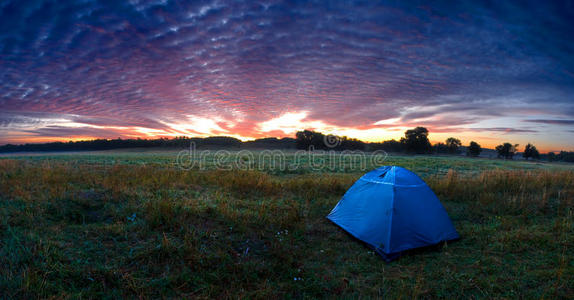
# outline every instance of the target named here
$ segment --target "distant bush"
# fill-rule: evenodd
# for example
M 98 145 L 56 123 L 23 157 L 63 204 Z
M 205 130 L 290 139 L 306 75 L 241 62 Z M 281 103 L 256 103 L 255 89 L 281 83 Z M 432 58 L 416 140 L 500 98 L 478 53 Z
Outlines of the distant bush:
M 373 151 L 382 150 L 388 152 L 404 152 L 405 150 L 404 144 L 400 142 L 393 139 L 392 140 L 382 141 L 384 142 L 373 143 L 369 143 L 367 148 L 369 151 Z
M 274 149 L 292 149 L 296 148 L 296 140 L 292 138 L 283 138 L 279 139 L 274 137 L 266 138 L 243 142 L 242 146 L 248 148 Z
M 296 132 L 296 145 L 297 149 L 306 150 L 312 149 L 317 150 L 366 150 L 366 143 L 357 139 L 349 138 L 345 136 L 327 135 L 323 134 L 323 133 L 310 130 Z
M 482 151 L 482 150 L 481 146 L 477 143 L 473 141 L 472 140 L 467 148 L 467 155 L 470 156 L 477 157 Z
M 517 152 L 518 144 L 515 144 L 505 143 L 500 145 L 496 146 L 495 150 L 497 151 L 498 155 L 499 158 L 512 159 L 516 152 Z
M 560 153 L 556 154 L 552 152 L 548 153 L 547 158 L 550 161 L 557 161 L 570 162 L 574 162 L 574 152 L 561 151 Z
M 439 154 L 445 154 L 449 153 L 449 149 L 446 144 L 440 142 L 433 145 L 433 152 Z

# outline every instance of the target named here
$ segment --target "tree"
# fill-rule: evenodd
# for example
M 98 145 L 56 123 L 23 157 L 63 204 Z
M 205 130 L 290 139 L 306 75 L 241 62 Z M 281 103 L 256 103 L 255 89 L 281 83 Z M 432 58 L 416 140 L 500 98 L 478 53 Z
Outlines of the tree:
M 547 158 L 549 162 L 555 161 L 557 158 L 556 159 L 556 154 L 554 152 L 550 152 L 547 154 Z
M 433 148 L 435 153 L 440 154 L 445 153 L 449 153 L 449 149 L 446 144 L 440 142 L 435 144 L 434 143 Z
M 539 152 L 535 146 L 529 143 L 528 143 L 525 148 L 524 152 L 523 153 L 523 157 L 527 160 L 530 158 L 537 159 L 541 158 Z
M 482 150 L 480 145 L 477 143 L 473 141 L 471 141 L 467 149 L 467 156 L 478 157 Z
M 452 137 L 450 137 L 446 139 L 446 143 L 445 141 L 449 153 L 452 154 L 458 153 L 458 148 L 462 145 L 460 140 L 456 138 Z
M 311 144 L 312 140 L 313 132 L 308 130 L 303 130 L 305 131 L 298 131 L 296 134 L 296 145 L 297 149 L 302 149 L 307 150 Z
M 513 145 L 507 142 L 503 144 L 496 146 L 495 150 L 497 151 L 498 155 L 498 157 L 503 157 L 506 159 L 512 159 L 517 150 L 517 149 L 519 145 L 515 144 Z
M 405 131 L 405 137 L 401 139 L 401 143 L 405 144 L 405 149 L 407 152 L 421 154 L 429 153 L 432 151 L 432 147 L 428 139 L 428 135 L 429 133 L 427 129 L 423 127 L 416 127 L 416 128 Z
M 296 133 L 296 148 L 301 149 L 308 150 L 312 145 L 316 151 L 317 150 L 325 148 L 324 141 L 323 143 L 324 137 L 322 133 L 309 130 L 303 130 L 305 131 L 300 131 Z

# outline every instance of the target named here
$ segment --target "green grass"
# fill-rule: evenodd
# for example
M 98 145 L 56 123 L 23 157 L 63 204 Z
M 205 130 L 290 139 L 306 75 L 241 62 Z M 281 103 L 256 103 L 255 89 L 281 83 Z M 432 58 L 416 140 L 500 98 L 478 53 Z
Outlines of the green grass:
M 316 171 L 304 163 L 297 171 L 287 171 L 265 168 L 261 171 L 215 170 L 211 164 L 204 170 L 182 170 L 175 167 L 175 152 L 106 152 L 81 154 L 0 157 L 0 296 L 7 298 L 158 298 L 163 297 L 210 298 L 285 298 L 350 297 L 367 296 L 401 298 L 574 298 L 574 170 L 570 165 L 443 157 L 390 156 L 384 164 L 404 166 L 420 174 L 439 196 L 462 237 L 459 241 L 416 251 L 388 264 L 362 244 L 324 218 L 363 171 L 347 167 Z

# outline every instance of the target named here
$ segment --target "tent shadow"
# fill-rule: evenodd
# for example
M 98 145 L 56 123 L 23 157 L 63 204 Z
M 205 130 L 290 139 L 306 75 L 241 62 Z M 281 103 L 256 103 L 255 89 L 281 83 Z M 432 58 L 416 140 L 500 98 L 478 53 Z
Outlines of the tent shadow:
M 361 244 L 377 253 L 386 263 L 390 263 L 402 257 L 409 257 L 419 255 L 432 253 L 439 252 L 447 245 L 453 242 L 461 240 L 461 237 L 453 239 L 446 241 L 442 241 L 438 243 L 426 246 L 410 249 L 396 253 L 388 254 L 379 251 L 371 245 L 359 239 L 350 233 L 343 229 L 337 226 L 340 231 L 344 233 L 355 241 L 357 241 Z
M 438 243 L 431 245 L 426 246 L 407 250 L 397 253 L 391 254 L 390 260 L 386 259 L 385 256 L 381 255 L 386 262 L 389 263 L 400 258 L 404 257 L 408 257 L 426 254 L 436 253 L 440 252 L 449 244 L 457 241 L 461 239 L 460 237 L 458 238 L 446 241 L 442 241 Z

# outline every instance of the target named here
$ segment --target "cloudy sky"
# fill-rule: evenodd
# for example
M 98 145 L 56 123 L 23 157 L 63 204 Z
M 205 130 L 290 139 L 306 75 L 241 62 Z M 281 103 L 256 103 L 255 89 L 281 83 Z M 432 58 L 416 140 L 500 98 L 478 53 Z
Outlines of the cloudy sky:
M 543 150 L 574 150 L 574 2 L 527 1 L 481 4 L 475 1 L 428 5 L 426 1 L 351 2 L 347 1 L 287 2 L 265 1 L 94 1 L 2 0 L 0 4 L 0 144 L 95 138 L 228 135 L 246 139 L 273 136 L 293 136 L 295 131 L 306 128 L 373 141 L 400 138 L 407 127 L 422 126 L 429 128 L 431 141 L 441 141 L 450 136 L 459 137 L 466 145 L 471 139 L 490 147 L 505 141 L 523 145 L 530 141 Z

